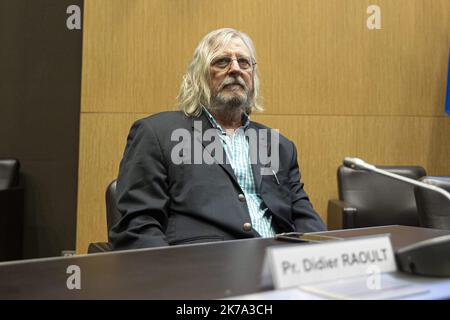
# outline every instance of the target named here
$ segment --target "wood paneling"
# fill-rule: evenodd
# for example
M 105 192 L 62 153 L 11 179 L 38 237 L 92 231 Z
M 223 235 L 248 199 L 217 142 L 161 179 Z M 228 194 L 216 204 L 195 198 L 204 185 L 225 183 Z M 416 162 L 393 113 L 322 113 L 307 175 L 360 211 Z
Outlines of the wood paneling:
M 450 34 L 450 0 L 282 0 L 231 0 L 226 2 L 215 0 L 85 0 L 82 100 L 78 209 L 78 252 L 84 252 L 89 242 L 106 240 L 104 191 L 107 185 L 116 176 L 129 128 L 133 120 L 161 111 L 173 109 L 181 78 L 198 42 L 207 32 L 220 27 L 231 26 L 248 33 L 255 41 L 266 112 L 253 118 L 281 131 L 296 143 L 306 189 L 319 213 L 326 219 L 326 201 L 336 195 L 336 169 L 345 156 L 357 156 L 376 164 L 416 164 L 425 166 L 430 174 L 450 175 L 449 119 L 443 115 Z M 366 7 L 371 4 L 380 5 L 382 15 L 382 30 L 369 31 L 366 26 Z
M 274 128 L 280 128 L 280 132 L 291 138 L 298 148 L 298 156 L 305 187 L 316 209 L 326 221 L 326 211 L 327 201 L 332 198 L 337 198 L 337 189 L 336 170 L 346 156 L 355 156 L 377 165 L 421 165 L 425 167 L 430 175 L 450 175 L 450 145 L 447 141 L 450 136 L 450 121 L 443 117 L 403 117 L 369 116 L 365 117 L 355 116 L 259 116 L 254 119 Z
M 450 34 L 450 0 L 376 0 L 382 11 L 382 30 L 369 31 L 366 26 L 367 6 L 374 1 L 350 0 L 285 0 L 281 1 L 239 0 L 222 1 L 216 0 L 153 1 L 141 0 L 87 0 L 85 7 L 83 90 L 82 112 L 152 112 L 166 110 L 174 105 L 181 77 L 199 40 L 209 31 L 218 27 L 231 26 L 245 31 L 254 39 L 258 53 L 266 110 L 269 114 L 375 114 L 442 115 L 443 92 Z
M 122 114 L 117 113 L 113 114 L 82 114 L 80 124 L 80 151 L 78 193 L 77 240 L 77 251 L 81 252 L 85 252 L 90 242 L 107 241 L 106 213 L 105 196 L 106 188 L 111 181 L 117 177 L 119 165 L 126 143 L 127 135 L 132 123 L 137 119 L 145 117 L 145 114 L 132 114 L 128 113 Z

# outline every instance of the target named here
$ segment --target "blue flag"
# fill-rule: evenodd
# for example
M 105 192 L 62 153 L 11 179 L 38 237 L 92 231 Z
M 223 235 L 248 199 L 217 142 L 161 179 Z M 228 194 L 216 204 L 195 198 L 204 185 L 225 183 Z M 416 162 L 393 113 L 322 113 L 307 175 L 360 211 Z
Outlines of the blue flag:
M 448 115 L 450 115 L 450 52 L 449 54 L 449 60 L 448 69 L 447 86 L 446 99 L 446 103 L 445 110 Z

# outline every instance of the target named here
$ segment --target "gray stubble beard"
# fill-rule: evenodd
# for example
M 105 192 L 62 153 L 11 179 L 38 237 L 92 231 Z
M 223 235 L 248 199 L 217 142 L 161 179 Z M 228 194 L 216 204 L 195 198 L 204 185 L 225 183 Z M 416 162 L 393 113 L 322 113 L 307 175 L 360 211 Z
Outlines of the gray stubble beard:
M 251 93 L 246 90 L 244 94 L 240 94 L 231 96 L 227 96 L 223 94 L 223 89 L 219 93 L 212 97 L 211 102 L 210 109 L 219 113 L 231 113 L 240 112 L 238 113 L 246 112 L 252 100 Z

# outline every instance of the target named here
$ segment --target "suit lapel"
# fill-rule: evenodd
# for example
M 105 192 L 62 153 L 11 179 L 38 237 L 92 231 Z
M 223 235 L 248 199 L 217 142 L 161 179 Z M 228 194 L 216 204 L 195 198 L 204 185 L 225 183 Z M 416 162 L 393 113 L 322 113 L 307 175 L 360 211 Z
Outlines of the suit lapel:
M 262 177 L 261 172 L 266 168 L 270 165 L 266 163 L 262 163 L 260 156 L 266 157 L 270 157 L 271 147 L 270 139 L 268 136 L 270 130 L 261 130 L 251 121 L 248 129 L 254 131 L 248 134 L 249 140 L 249 148 L 251 164 L 256 188 L 259 192 L 261 187 Z
M 207 118 L 204 112 L 198 117 L 192 117 L 192 129 L 194 133 L 194 139 L 201 143 L 203 147 L 203 152 L 206 148 L 207 151 L 214 160 L 214 162 L 220 166 L 230 177 L 234 183 L 235 183 L 239 186 L 238 182 L 230 163 L 227 158 L 226 152 L 223 148 L 220 138 L 217 133 L 217 130 L 213 128 L 211 123 Z M 214 139 L 210 141 L 203 139 L 203 136 L 207 130 L 213 130 Z M 212 149 L 207 147 L 215 140 L 216 144 Z M 210 151 L 213 150 L 213 152 Z

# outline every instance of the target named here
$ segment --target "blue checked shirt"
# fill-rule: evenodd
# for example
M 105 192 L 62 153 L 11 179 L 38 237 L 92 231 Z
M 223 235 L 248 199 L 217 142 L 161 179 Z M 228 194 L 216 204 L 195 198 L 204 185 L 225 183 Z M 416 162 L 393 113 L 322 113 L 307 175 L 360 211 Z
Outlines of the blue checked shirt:
M 272 226 L 272 216 L 266 214 L 267 209 L 256 189 L 249 154 L 249 144 L 245 132 L 249 125 L 250 121 L 248 116 L 244 113 L 243 121 L 244 125 L 237 129 L 233 135 L 228 135 L 216 121 L 214 117 L 204 108 L 205 112 L 213 127 L 219 131 L 219 135 L 228 160 L 233 170 L 239 184 L 246 198 L 249 212 L 253 228 L 263 237 L 271 237 L 275 236 L 275 232 Z

